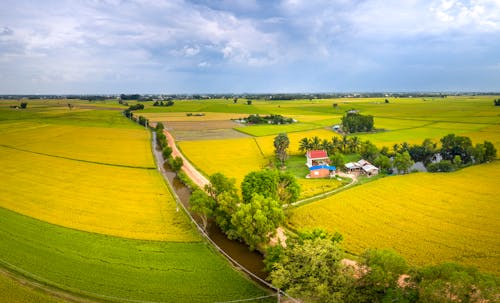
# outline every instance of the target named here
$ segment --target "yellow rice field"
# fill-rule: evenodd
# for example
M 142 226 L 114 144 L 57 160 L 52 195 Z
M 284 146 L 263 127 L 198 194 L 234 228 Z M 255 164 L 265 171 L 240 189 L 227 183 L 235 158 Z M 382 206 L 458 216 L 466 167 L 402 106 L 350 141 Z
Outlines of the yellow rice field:
M 32 121 L 24 121 L 20 122 L 0 124 L 0 144 L 28 151 L 87 161 L 128 166 L 155 167 L 151 149 L 149 132 L 139 128 L 88 127 L 75 125 L 66 125 L 50 124 Z
M 88 163 L 42 155 L 0 147 L 2 191 L 0 198 L 0 206 L 50 223 L 81 230 L 129 238 L 154 240 L 183 241 L 198 240 L 198 237 L 190 226 L 184 212 L 176 212 L 176 206 L 172 196 L 156 170 L 120 167 L 107 165 Z
M 235 178 L 238 186 L 239 186 L 245 175 L 252 171 L 258 170 L 264 167 L 268 162 L 264 156 L 253 138 L 244 138 L 240 139 L 220 140 L 188 141 L 177 142 L 184 155 L 200 170 L 207 175 L 209 175 L 220 172 L 229 177 Z
M 350 189 L 320 201 L 296 208 L 290 211 L 289 225 L 294 228 L 309 227 L 321 227 L 333 232 L 338 231 L 344 235 L 344 245 L 350 252 L 359 253 L 368 248 L 393 248 L 407 258 L 411 263 L 420 265 L 450 261 L 476 266 L 482 270 L 498 274 L 500 270 L 500 208 L 498 207 L 500 192 L 498 185 L 500 178 L 500 161 L 492 163 L 474 166 L 452 173 L 418 173 L 402 176 L 388 177 Z

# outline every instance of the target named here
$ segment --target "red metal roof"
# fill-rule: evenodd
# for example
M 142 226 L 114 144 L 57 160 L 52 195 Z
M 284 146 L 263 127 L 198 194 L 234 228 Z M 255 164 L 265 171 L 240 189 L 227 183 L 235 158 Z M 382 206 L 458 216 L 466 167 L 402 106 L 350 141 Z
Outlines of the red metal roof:
M 312 150 L 307 152 L 307 156 L 312 159 L 327 158 L 328 158 L 327 152 L 324 150 Z

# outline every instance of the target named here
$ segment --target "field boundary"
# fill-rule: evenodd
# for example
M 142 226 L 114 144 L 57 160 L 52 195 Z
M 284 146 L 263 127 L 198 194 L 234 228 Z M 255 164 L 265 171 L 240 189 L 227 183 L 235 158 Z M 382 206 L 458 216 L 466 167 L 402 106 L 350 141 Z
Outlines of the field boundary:
M 102 165 L 118 167 L 136 169 L 140 169 L 153 170 L 156 168 L 154 167 L 138 166 L 115 164 L 103 162 L 93 161 L 87 160 L 68 157 L 55 155 L 39 152 L 37 152 L 20 148 L 3 144 L 0 144 L 0 147 L 2 147 L 19 151 L 40 155 L 57 158 L 74 161 L 87 163 L 99 165 Z

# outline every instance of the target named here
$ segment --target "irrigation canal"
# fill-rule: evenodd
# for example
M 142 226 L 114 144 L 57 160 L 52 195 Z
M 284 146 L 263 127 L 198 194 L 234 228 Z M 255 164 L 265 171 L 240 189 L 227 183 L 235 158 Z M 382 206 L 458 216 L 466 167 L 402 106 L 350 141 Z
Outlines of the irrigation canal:
M 246 269 L 264 281 L 267 276 L 264 270 L 263 256 L 258 252 L 249 250 L 248 246 L 238 241 L 233 240 L 229 240 L 226 236 L 215 223 L 209 221 L 208 227 L 206 232 L 208 236 L 221 250 Z M 156 140 L 154 131 L 153 130 L 152 143 L 153 151 L 160 171 L 168 181 L 171 187 L 175 192 L 179 201 L 183 204 L 185 209 L 189 209 L 189 199 L 191 195 L 191 190 L 186 186 L 175 177 L 175 173 L 167 167 L 163 167 L 162 163 L 163 163 L 161 151 L 157 150 L 156 145 Z M 191 215 L 201 227 L 201 219 L 195 214 L 191 212 Z M 264 286 L 269 286 L 264 284 L 259 280 L 251 277 L 256 281 Z

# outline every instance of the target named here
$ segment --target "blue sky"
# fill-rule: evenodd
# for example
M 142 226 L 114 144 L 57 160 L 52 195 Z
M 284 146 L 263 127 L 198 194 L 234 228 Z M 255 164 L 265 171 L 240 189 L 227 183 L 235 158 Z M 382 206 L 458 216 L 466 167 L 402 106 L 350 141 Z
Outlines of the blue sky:
M 127 0 L 45 1 L 1 0 L 0 7 L 0 94 L 189 93 L 245 93 L 407 91 L 500 91 L 500 0 L 400 0 L 285 0 L 281 1 L 241 0 L 167 0 Z

